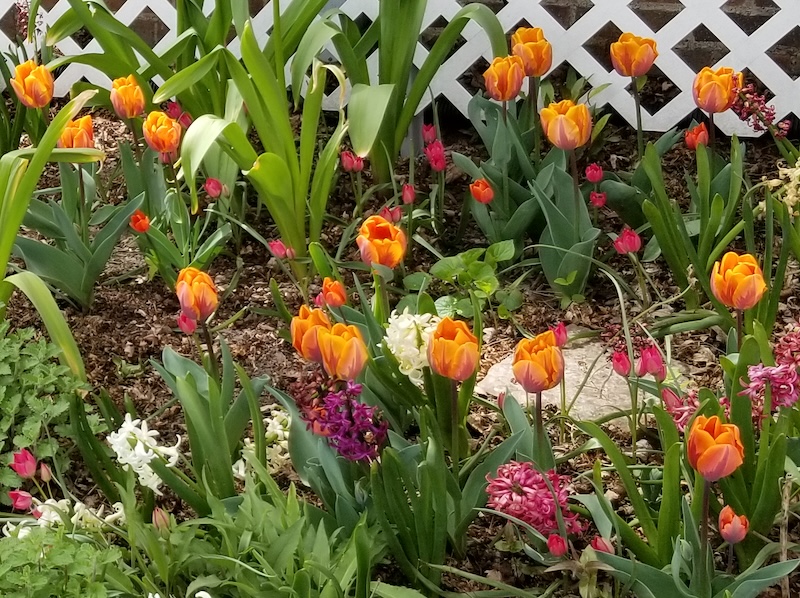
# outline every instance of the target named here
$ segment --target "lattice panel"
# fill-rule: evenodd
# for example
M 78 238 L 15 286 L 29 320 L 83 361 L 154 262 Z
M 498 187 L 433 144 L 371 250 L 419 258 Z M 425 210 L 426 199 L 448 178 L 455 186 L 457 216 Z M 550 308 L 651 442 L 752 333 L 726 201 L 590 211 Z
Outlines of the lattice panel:
M 792 113 L 800 117 L 800 79 L 795 80 L 770 56 L 777 40 L 791 40 L 800 30 L 800 0 L 771 0 L 778 10 L 770 18 L 742 27 L 722 9 L 728 0 L 679 0 L 683 5 L 664 26 L 651 28 L 630 4 L 634 0 L 594 0 L 571 26 L 565 27 L 537 0 L 505 0 L 505 5 L 497 14 L 505 30 L 510 31 L 522 20 L 543 28 L 554 49 L 554 67 L 567 63 L 597 86 L 609 83 L 609 87 L 593 99 L 599 105 L 609 104 L 631 124 L 635 123 L 634 102 L 628 90 L 629 81 L 608 70 L 588 49 L 593 38 L 612 28 L 652 37 L 657 41 L 660 54 L 655 65 L 679 91 L 653 114 L 643 114 L 646 130 L 664 131 L 674 126 L 695 109 L 691 92 L 694 71 L 681 56 L 685 38 L 700 28 L 729 50 L 710 66 L 730 66 L 738 70 L 747 69 L 771 91 L 778 119 Z M 462 33 L 464 43 L 445 63 L 431 84 L 434 96 L 443 96 L 465 114 L 472 92 L 460 82 L 473 65 L 492 58 L 489 43 L 478 26 L 471 22 Z M 117 0 L 119 19 L 128 25 L 145 13 L 147 21 L 164 28 L 166 33 L 154 48 L 161 52 L 174 40 L 175 10 L 169 0 Z M 56 94 L 67 94 L 71 85 L 82 78 L 104 86 L 110 83 L 101 72 L 75 63 L 66 68 L 56 80 Z M 462 6 L 455 0 L 430 0 L 423 24 L 424 28 L 443 20 L 449 21 Z M 363 15 L 373 21 L 377 16 L 379 0 L 331 0 L 331 6 L 340 5 L 344 12 L 354 18 Z M 752 135 L 752 131 L 730 112 L 714 120 L 728 134 Z M 67 0 L 44 0 L 43 23 L 53 23 L 69 6 Z M 92 40 L 84 49 L 76 40 L 68 39 L 58 44 L 58 50 L 65 54 L 99 51 L 98 45 Z M 256 32 L 267 32 L 272 24 L 272 8 L 268 5 L 253 16 Z M 0 0 L 0 17 L 5 24 L 13 20 L 14 0 Z M 419 42 L 414 62 L 419 67 L 429 51 Z M 338 100 L 338 89 L 329 96 L 326 105 L 332 109 Z M 4 32 L 0 32 L 0 49 L 12 44 Z M 376 72 L 377 55 L 370 56 L 371 72 Z M 431 100 L 427 95 L 418 109 L 423 110 Z M 235 53 L 239 50 L 235 40 L 230 47 Z M 214 3 L 206 0 L 207 11 Z M 574 0 L 562 0 L 567 7 Z

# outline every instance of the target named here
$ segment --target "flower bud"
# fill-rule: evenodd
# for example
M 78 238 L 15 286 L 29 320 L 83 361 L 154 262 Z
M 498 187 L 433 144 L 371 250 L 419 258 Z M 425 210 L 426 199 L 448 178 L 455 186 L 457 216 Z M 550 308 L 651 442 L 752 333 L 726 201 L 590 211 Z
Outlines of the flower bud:
M 563 557 L 567 552 L 567 542 L 561 535 L 555 534 L 551 534 L 547 540 L 547 546 L 550 553 L 557 558 Z
M 593 184 L 597 184 L 602 181 L 604 176 L 604 172 L 601 166 L 596 163 L 592 163 L 587 166 L 585 170 L 585 174 L 587 181 Z
M 435 125 L 431 123 L 432 124 L 423 124 L 422 129 L 422 136 L 423 140 L 426 145 L 433 143 L 437 139 L 437 135 Z
M 223 194 L 227 195 L 226 191 L 227 191 L 226 187 L 218 179 L 209 177 L 206 180 L 204 184 L 204 188 L 208 196 L 213 199 L 219 198 Z
M 429 162 L 431 169 L 435 172 L 440 172 L 446 169 L 446 158 L 443 143 L 437 139 L 427 146 L 424 151 Z
M 556 344 L 559 348 L 564 347 L 566 344 L 568 339 L 568 335 L 565 323 L 562 320 L 557 326 L 549 328 L 555 336 Z
M 152 514 L 152 524 L 162 537 L 166 537 L 169 533 L 171 526 L 171 517 L 166 511 L 158 507 L 154 507 Z
M 416 198 L 416 195 L 414 186 L 410 184 L 404 184 L 402 190 L 402 201 L 404 205 L 408 205 L 413 204 Z
M 389 222 L 395 224 L 400 222 L 402 218 L 402 208 L 399 206 L 391 207 L 385 206 L 379 211 L 379 215 L 385 219 Z
M 735 544 L 741 542 L 745 537 L 749 530 L 749 519 L 744 515 L 736 515 L 732 508 L 727 504 L 720 512 L 718 523 L 720 534 L 724 540 L 730 544 Z
M 699 144 L 707 146 L 709 142 L 709 134 L 705 123 L 701 123 L 693 128 L 686 131 L 685 134 L 685 141 L 687 148 L 695 151 Z
M 494 192 L 488 181 L 484 178 L 480 178 L 469 185 L 470 191 L 473 198 L 480 203 L 485 204 L 490 204 L 494 197 Z
M 49 483 L 52 478 L 52 472 L 49 466 L 41 462 L 39 470 L 40 479 L 45 483 Z
M 340 156 L 342 168 L 345 172 L 361 172 L 364 166 L 363 159 L 360 157 L 349 151 L 346 150 L 341 152 Z
M 287 248 L 282 240 L 273 240 L 268 242 L 268 246 L 270 251 L 276 258 L 281 259 L 286 259 L 287 255 Z
M 37 461 L 33 454 L 24 448 L 13 454 L 13 460 L 10 465 L 11 469 L 15 471 L 17 475 L 24 479 L 30 479 L 35 476 L 37 467 Z
M 12 504 L 12 508 L 16 510 L 26 511 L 30 509 L 33 501 L 33 498 L 31 494 L 27 492 L 18 490 L 8 492 L 8 494 Z
M 137 209 L 132 215 L 130 219 L 130 225 L 136 232 L 141 233 L 145 233 L 149 230 L 150 224 L 148 216 L 141 210 Z
M 642 243 L 641 238 L 636 231 L 626 226 L 613 242 L 614 249 L 620 254 L 623 255 L 630 253 L 636 253 L 641 249 Z
M 595 536 L 592 540 L 590 544 L 595 551 L 608 553 L 614 555 L 615 551 L 613 544 L 610 540 L 605 538 L 601 536 Z
M 612 356 L 612 367 L 615 372 L 621 376 L 628 377 L 631 370 L 631 363 L 627 353 L 623 351 L 615 351 Z
M 661 354 L 657 346 L 651 345 L 641 350 L 636 372 L 639 377 L 649 374 L 653 375 L 658 381 L 663 381 L 666 376 L 666 368 Z
M 605 206 L 607 201 L 607 194 L 604 192 L 590 191 L 590 201 L 591 205 L 597 208 L 601 208 Z

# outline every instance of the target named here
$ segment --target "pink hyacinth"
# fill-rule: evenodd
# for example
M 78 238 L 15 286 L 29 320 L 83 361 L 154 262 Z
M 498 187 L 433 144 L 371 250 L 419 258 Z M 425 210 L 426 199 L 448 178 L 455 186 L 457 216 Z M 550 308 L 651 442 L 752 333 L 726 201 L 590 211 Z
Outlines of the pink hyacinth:
M 774 349 L 775 358 L 778 364 L 790 364 L 800 368 L 800 328 L 795 324 L 790 326 L 788 331 L 779 339 Z
M 669 415 L 671 415 L 679 432 L 683 433 L 686 427 L 699 408 L 698 394 L 697 390 L 691 390 L 681 398 L 671 387 L 662 387 L 661 394 L 665 409 Z
M 580 533 L 584 526 L 579 520 L 577 514 L 570 512 L 567 503 L 570 494 L 569 485 L 569 477 L 560 475 L 554 469 L 546 473 L 554 492 L 550 490 L 543 474 L 535 469 L 530 462 L 511 461 L 499 467 L 496 478 L 487 475 L 488 507 L 526 522 L 543 535 L 558 532 L 559 528 L 556 513 L 560 510 L 567 533 Z
M 794 364 L 784 364 L 776 366 L 766 366 L 761 364 L 748 367 L 748 374 L 749 382 L 742 381 L 745 388 L 740 394 L 749 398 L 755 404 L 764 404 L 766 386 L 769 385 L 771 394 L 771 410 L 781 407 L 790 407 L 797 402 L 800 391 L 800 379 Z

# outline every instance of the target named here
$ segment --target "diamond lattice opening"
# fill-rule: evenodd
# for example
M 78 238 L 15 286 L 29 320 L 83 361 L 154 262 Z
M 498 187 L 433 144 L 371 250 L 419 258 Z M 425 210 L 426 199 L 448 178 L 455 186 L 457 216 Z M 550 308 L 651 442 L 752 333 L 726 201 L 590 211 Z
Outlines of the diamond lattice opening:
M 600 63 L 607 72 L 610 72 L 613 68 L 610 56 L 610 44 L 618 40 L 622 32 L 615 24 L 608 22 L 602 27 L 588 40 L 583 44 L 583 48 L 594 58 Z
M 673 50 L 680 58 L 696 72 L 700 71 L 703 67 L 714 65 L 729 53 L 729 48 L 710 31 L 705 25 L 701 24 L 674 46 Z
M 770 48 L 765 52 L 777 65 L 793 79 L 797 79 L 800 74 L 800 54 L 797 50 L 800 45 L 800 26 L 796 26 L 779 40 Z
M 472 94 L 485 92 L 483 73 L 489 68 L 490 64 L 485 58 L 479 57 L 473 64 L 458 77 L 457 82 L 467 91 Z
M 744 31 L 749 36 L 759 29 L 763 24 L 780 11 L 780 7 L 775 4 L 772 0 L 760 0 L 757 4 L 757 8 L 743 6 L 741 0 L 730 0 L 721 7 L 722 11 Z
M 628 6 L 643 22 L 655 32 L 659 30 L 675 17 L 679 13 L 683 10 L 684 6 L 679 3 L 654 5 L 652 1 L 644 0 L 632 0 Z
M 652 116 L 660 110 L 676 97 L 680 94 L 680 88 L 655 65 L 653 65 L 648 73 L 646 83 L 640 91 L 641 104 L 643 111 Z M 630 93 L 632 89 L 632 83 L 630 83 L 624 88 Z
M 569 29 L 573 24 L 587 13 L 593 6 L 592 0 L 571 0 L 569 3 L 562 0 L 541 0 L 539 5 L 543 8 L 565 29 Z
M 436 20 L 431 23 L 422 33 L 420 37 L 420 42 L 429 52 L 441 34 L 449 23 L 443 16 L 439 16 Z M 465 37 L 459 35 L 455 43 L 446 55 L 445 60 L 449 59 L 456 51 L 466 43 Z
M 156 45 L 166 36 L 169 31 L 168 27 L 157 14 L 152 11 L 149 7 L 145 7 L 133 21 L 129 27 L 144 39 L 151 47 Z

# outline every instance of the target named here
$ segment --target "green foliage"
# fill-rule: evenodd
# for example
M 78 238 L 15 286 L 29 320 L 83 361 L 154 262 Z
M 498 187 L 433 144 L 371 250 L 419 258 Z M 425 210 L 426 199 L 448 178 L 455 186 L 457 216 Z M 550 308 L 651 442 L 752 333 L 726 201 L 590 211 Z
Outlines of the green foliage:
M 70 372 L 68 367 L 58 364 L 56 359 L 60 352 L 57 346 L 42 339 L 34 340 L 34 332 L 31 328 L 10 332 L 8 321 L 0 321 L 0 500 L 8 505 L 7 490 L 19 487 L 21 481 L 11 469 L 5 466 L 12 461 L 12 453 L 26 447 L 39 459 L 55 459 L 62 466 L 68 465 L 67 457 L 60 449 L 61 441 L 72 434 L 67 426 L 70 402 L 75 395 L 86 387 Z M 98 419 L 90 415 L 91 426 L 98 427 Z
M 92 543 L 79 541 L 66 534 L 54 533 L 46 528 L 34 528 L 29 534 L 19 538 L 13 537 L 0 539 L 0 593 L 6 598 L 103 598 L 114 596 L 125 587 L 124 576 L 119 564 L 122 557 L 122 551 L 114 546 L 99 547 Z

